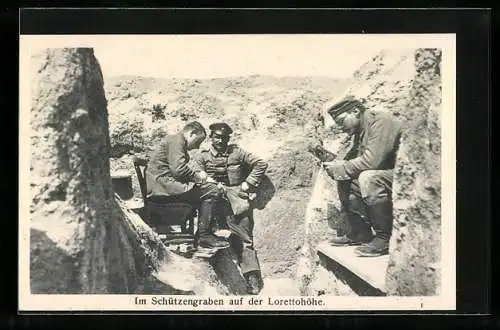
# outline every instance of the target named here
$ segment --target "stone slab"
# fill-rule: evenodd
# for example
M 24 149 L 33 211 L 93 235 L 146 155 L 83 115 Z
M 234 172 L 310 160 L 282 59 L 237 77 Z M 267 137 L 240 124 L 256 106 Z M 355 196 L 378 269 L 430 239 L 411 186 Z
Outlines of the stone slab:
M 364 281 L 371 286 L 383 292 L 386 292 L 385 283 L 385 278 L 389 257 L 388 255 L 377 257 L 361 257 L 356 255 L 354 249 L 355 251 L 356 246 L 337 247 L 331 245 L 326 242 L 321 242 L 317 247 L 317 251 L 339 264 Z

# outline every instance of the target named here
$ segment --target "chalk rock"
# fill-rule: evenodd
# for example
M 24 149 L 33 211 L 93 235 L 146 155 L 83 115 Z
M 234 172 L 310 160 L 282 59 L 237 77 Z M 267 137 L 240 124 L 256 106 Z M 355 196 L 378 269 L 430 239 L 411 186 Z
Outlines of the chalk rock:
M 390 258 L 386 281 L 386 285 L 390 294 L 403 295 L 434 295 L 439 294 L 441 279 L 440 275 L 441 249 L 441 114 L 441 51 L 436 49 L 418 49 L 414 55 L 416 72 L 407 100 L 406 111 L 400 113 L 406 124 L 406 130 L 403 135 L 401 148 L 399 153 L 395 170 L 394 192 L 394 226 L 390 249 Z

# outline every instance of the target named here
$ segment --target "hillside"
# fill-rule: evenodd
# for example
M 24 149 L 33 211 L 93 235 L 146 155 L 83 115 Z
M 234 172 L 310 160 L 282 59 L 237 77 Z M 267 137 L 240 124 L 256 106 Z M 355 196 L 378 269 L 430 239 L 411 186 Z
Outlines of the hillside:
M 213 122 L 223 120 L 229 123 L 235 131 L 232 140 L 248 150 L 269 161 L 268 174 L 276 192 L 265 209 L 256 211 L 255 242 L 262 263 L 264 276 L 285 277 L 295 274 L 300 251 L 303 244 L 305 210 L 311 193 L 316 167 L 311 166 L 316 161 L 306 150 L 309 140 L 324 135 L 320 113 L 325 101 L 342 93 L 351 81 L 326 78 L 280 78 L 265 76 L 252 76 L 235 78 L 202 80 L 182 79 L 167 80 L 133 77 L 119 77 L 106 80 L 105 88 L 108 105 L 112 151 L 111 165 L 113 170 L 126 170 L 132 173 L 131 154 L 146 154 L 165 134 L 177 131 L 188 120 L 200 120 L 206 127 Z M 137 181 L 133 181 L 136 196 L 140 196 Z
M 324 181 L 324 175 L 317 180 L 318 168 L 316 160 L 306 151 L 309 142 L 320 139 L 333 151 L 342 154 L 350 145 L 341 142 L 346 137 L 326 128 L 331 120 L 321 112 L 326 101 L 350 93 L 365 101 L 369 108 L 389 112 L 401 118 L 405 126 L 394 186 L 395 196 L 395 218 L 391 260 L 388 271 L 388 287 L 396 294 L 418 291 L 426 294 L 436 291 L 439 284 L 439 272 L 426 266 L 438 264 L 440 247 L 439 238 L 440 189 L 439 154 L 440 137 L 438 115 L 440 100 L 440 51 L 420 49 L 418 50 L 382 51 L 359 68 L 350 80 L 339 80 L 324 78 L 281 78 L 262 76 L 200 80 L 175 79 L 163 80 L 133 77 L 121 77 L 107 80 L 105 87 L 109 113 L 112 149 L 111 169 L 126 169 L 131 172 L 131 154 L 145 154 L 164 134 L 177 131 L 186 121 L 197 119 L 207 126 L 214 121 L 225 120 L 235 129 L 233 141 L 269 161 L 268 174 L 276 192 L 265 209 L 256 211 L 255 244 L 260 256 L 264 276 L 269 280 L 292 278 L 303 294 L 322 292 L 333 294 L 351 294 L 349 290 L 327 275 L 316 263 L 315 244 L 332 236 L 337 225 L 339 208 L 335 187 Z M 428 232 L 429 240 L 424 244 L 422 236 L 415 236 L 408 229 L 414 225 L 408 218 L 408 212 L 423 221 L 414 230 Z M 414 281 L 406 266 L 421 263 L 417 271 L 425 276 L 423 282 Z M 427 181 L 428 189 L 419 189 L 419 182 Z M 136 195 L 140 196 L 134 179 Z M 404 283 L 396 279 L 406 278 Z
M 255 76 L 234 78 L 197 80 L 189 79 L 158 79 L 125 76 L 110 78 L 104 83 L 108 104 L 113 145 L 113 158 L 132 152 L 143 152 L 149 149 L 157 139 L 167 133 L 176 131 L 184 122 L 195 119 L 207 124 L 217 120 L 225 120 L 236 130 L 232 140 L 252 149 L 260 141 L 266 141 L 294 139 L 295 134 L 311 135 L 315 129 L 311 125 L 325 100 L 344 91 L 350 81 L 324 78 L 279 78 L 264 76 Z M 264 157 L 270 155 L 273 147 L 277 148 L 280 144 L 270 143 L 265 151 L 259 148 Z M 129 127 L 120 127 L 126 123 Z M 257 136 L 263 140 L 256 141 Z

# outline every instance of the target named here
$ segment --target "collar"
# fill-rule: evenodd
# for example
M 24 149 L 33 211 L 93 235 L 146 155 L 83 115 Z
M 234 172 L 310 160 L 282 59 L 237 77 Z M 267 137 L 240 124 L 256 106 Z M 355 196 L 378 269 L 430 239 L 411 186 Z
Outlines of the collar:
M 361 139 L 365 134 L 368 128 L 368 124 L 369 124 L 367 116 L 368 114 L 368 110 L 365 110 L 365 111 L 360 118 L 360 129 L 359 134 Z
M 185 145 L 187 144 L 187 141 L 183 134 L 180 132 L 175 134 L 175 135 L 179 136 L 179 137 L 181 140 L 184 146 Z
M 212 145 L 211 147 L 210 145 L 209 150 L 212 154 L 212 155 L 217 157 L 218 156 L 223 156 L 227 157 L 229 154 L 229 147 L 223 152 L 218 152 Z

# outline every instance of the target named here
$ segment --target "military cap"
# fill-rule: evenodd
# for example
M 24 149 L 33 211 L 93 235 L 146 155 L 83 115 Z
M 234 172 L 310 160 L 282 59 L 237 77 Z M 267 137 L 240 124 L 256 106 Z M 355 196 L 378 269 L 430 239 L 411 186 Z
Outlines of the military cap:
M 331 105 L 329 103 L 326 110 L 329 115 L 333 117 L 339 116 L 339 115 L 343 113 L 351 110 L 356 107 L 364 107 L 361 101 L 360 101 L 353 96 L 352 95 L 348 95 L 341 100 Z
M 213 132 L 211 133 L 215 133 L 218 135 L 227 136 L 231 135 L 233 131 L 229 125 L 223 122 L 219 122 L 221 123 L 214 123 L 209 126 L 209 129 Z

